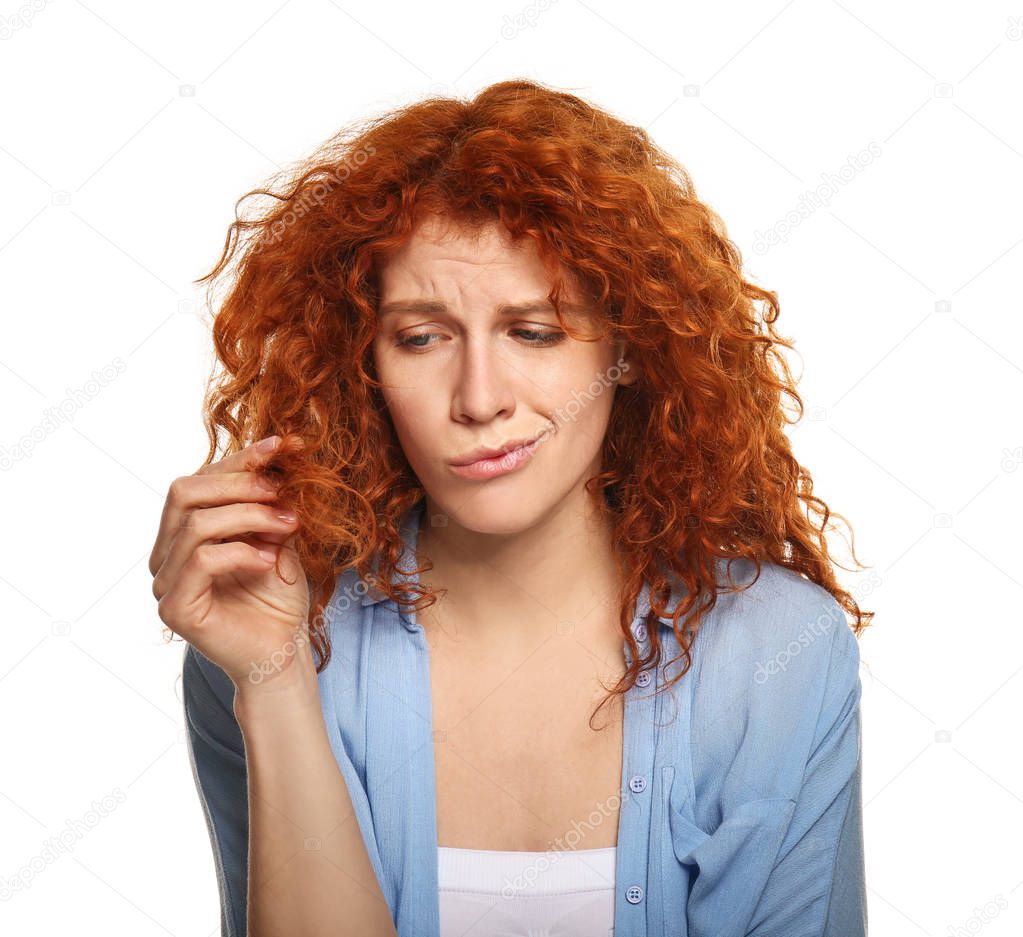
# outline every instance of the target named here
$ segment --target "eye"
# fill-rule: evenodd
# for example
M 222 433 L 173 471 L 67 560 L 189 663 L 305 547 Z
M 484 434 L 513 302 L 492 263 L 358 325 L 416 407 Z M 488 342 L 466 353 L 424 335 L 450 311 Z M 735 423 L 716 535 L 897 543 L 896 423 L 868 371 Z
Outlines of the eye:
M 415 348 L 425 348 L 426 344 L 414 344 L 415 340 L 427 338 L 437 333 L 418 333 L 401 336 L 399 336 L 395 342 L 395 347 L 403 347 L 407 346 Z
M 558 331 L 548 331 L 533 329 L 515 329 L 514 332 L 524 336 L 528 336 L 532 337 L 527 341 L 528 344 L 543 345 L 552 345 L 558 343 L 565 337 L 565 333 Z
M 521 328 L 512 330 L 512 334 L 519 335 L 526 344 L 543 347 L 550 346 L 558 343 L 565 338 L 565 333 L 558 330 L 526 329 Z M 430 338 L 440 333 L 420 332 L 402 335 L 397 337 L 394 343 L 397 348 L 406 347 L 414 349 L 424 349 L 428 347 Z

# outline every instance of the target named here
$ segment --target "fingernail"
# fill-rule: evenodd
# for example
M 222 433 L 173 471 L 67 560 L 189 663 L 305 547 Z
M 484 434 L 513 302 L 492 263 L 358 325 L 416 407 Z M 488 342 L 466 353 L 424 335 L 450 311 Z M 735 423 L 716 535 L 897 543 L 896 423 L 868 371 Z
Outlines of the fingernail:
M 261 440 L 257 445 L 256 449 L 262 452 L 270 452 L 275 448 L 279 441 L 280 436 L 274 435 Z
M 295 512 L 287 511 L 277 513 L 277 517 L 283 521 L 289 523 L 296 521 L 296 517 Z

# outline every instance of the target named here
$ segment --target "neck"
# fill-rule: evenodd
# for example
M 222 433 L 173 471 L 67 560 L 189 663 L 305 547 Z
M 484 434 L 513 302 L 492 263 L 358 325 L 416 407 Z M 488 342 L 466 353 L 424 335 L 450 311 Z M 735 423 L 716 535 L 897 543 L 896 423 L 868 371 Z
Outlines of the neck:
M 532 526 L 511 534 L 491 534 L 470 530 L 448 521 L 444 526 L 432 527 L 431 517 L 436 511 L 428 497 L 416 543 L 421 557 L 434 565 L 421 577 L 424 584 L 447 592 L 419 617 L 427 631 L 435 622 L 456 621 L 460 639 L 480 639 L 531 647 L 549 636 L 563 635 L 583 639 L 604 638 L 615 647 L 622 642 L 617 623 L 619 581 L 610 529 L 587 493 L 576 499 L 568 499 Z

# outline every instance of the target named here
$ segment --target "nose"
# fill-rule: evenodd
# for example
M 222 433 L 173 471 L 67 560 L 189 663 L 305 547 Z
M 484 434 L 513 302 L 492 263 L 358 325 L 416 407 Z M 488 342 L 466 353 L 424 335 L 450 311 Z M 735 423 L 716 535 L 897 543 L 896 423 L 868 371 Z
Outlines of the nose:
M 458 362 L 452 400 L 452 419 L 459 422 L 474 422 L 485 423 L 499 417 L 513 416 L 515 409 L 515 386 L 523 377 L 513 363 L 497 348 L 482 337 L 469 337 L 465 342 Z

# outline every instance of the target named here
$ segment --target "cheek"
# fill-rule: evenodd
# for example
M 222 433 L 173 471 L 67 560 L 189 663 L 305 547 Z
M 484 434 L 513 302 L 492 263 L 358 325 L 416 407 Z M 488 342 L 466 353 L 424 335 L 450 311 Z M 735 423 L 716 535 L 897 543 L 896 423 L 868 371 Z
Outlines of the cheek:
M 426 403 L 422 395 L 407 388 L 391 388 L 384 390 L 384 398 L 393 423 L 403 436 L 414 435 L 416 428 L 423 423 L 427 408 Z
M 546 396 L 562 414 L 562 422 L 567 423 L 570 430 L 574 424 L 588 434 L 599 433 L 605 427 L 609 419 L 614 389 L 607 375 L 604 358 L 596 355 L 586 355 L 579 360 L 571 362 L 571 367 L 566 367 L 560 377 L 548 386 Z
M 609 421 L 613 388 L 605 386 L 595 370 L 571 380 L 547 387 L 537 407 L 556 425 L 557 432 L 555 436 L 558 462 L 571 473 L 584 470 L 600 456 Z
M 375 344 L 373 358 L 376 378 L 381 384 L 380 393 L 395 427 L 400 429 L 414 422 L 416 414 L 416 400 L 420 400 L 420 412 L 422 408 L 421 388 L 415 385 L 410 374 L 406 373 L 388 349 L 382 349 Z
M 587 385 L 580 389 L 570 405 L 566 409 L 571 430 L 577 437 L 573 444 L 586 451 L 591 456 L 600 450 L 608 426 L 610 414 L 610 396 L 608 390 L 597 385 Z
M 382 393 L 399 443 L 410 463 L 418 472 L 430 464 L 441 436 L 437 430 L 438 420 L 442 418 L 438 409 L 443 404 L 430 395 L 425 387 L 391 386 L 385 388 Z

